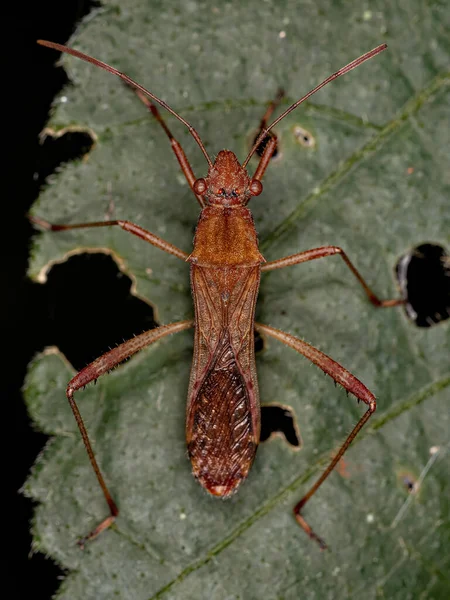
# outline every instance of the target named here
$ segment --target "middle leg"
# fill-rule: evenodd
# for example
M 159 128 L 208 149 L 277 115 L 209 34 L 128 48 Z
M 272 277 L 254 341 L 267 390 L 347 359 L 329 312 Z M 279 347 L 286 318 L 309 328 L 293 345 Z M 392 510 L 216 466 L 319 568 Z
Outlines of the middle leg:
M 372 290 L 350 260 L 347 255 L 340 247 L 334 246 L 325 246 L 298 253 L 279 259 L 265 263 L 261 268 L 261 272 L 265 272 L 286 267 L 324 257 L 339 254 L 347 266 L 356 278 L 364 290 L 368 298 L 373 305 L 377 307 L 390 307 L 404 304 L 405 300 L 401 298 L 384 300 L 380 299 Z
M 53 224 L 39 217 L 33 215 L 29 215 L 29 220 L 43 229 L 49 231 L 64 231 L 76 229 L 80 229 L 104 227 L 119 226 L 124 230 L 146 241 L 156 247 L 185 261 L 188 259 L 188 254 L 156 235 L 131 222 L 123 220 L 116 220 L 96 222 L 71 224 Z

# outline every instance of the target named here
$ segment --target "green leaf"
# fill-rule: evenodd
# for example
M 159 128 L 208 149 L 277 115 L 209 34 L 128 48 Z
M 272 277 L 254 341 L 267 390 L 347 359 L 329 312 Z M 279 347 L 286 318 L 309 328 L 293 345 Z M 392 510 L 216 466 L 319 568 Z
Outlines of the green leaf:
M 291 511 L 364 410 L 318 370 L 288 348 L 269 340 L 257 363 L 262 401 L 291 405 L 297 417 L 304 447 L 295 453 L 279 439 L 262 445 L 247 483 L 226 503 L 207 496 L 191 475 L 184 442 L 184 408 L 192 349 L 191 331 L 163 340 L 76 396 L 110 489 L 121 510 L 117 524 L 80 552 L 75 543 L 108 513 L 65 396 L 65 385 L 74 372 L 58 353 L 47 352 L 32 363 L 26 385 L 28 408 L 38 426 L 53 437 L 38 460 L 24 490 L 38 502 L 33 527 L 36 547 L 69 569 L 57 598 L 209 599 L 301 598 L 442 598 L 448 595 L 449 494 L 448 459 L 450 380 L 450 323 L 419 331 L 400 309 L 375 310 L 337 256 L 264 275 L 256 318 L 306 339 L 347 367 L 377 394 L 378 409 L 345 457 L 345 461 L 304 509 L 307 518 L 332 549 L 322 553 L 295 524 Z M 251 202 L 263 254 L 269 260 L 328 243 L 342 246 L 381 297 L 396 297 L 394 266 L 400 255 L 424 240 L 450 245 L 448 126 L 450 120 L 448 10 L 444 3 L 372 4 L 315 2 L 148 2 L 129 0 L 116 4 L 107 0 L 102 10 L 83 24 L 70 44 L 122 70 L 163 98 L 197 128 L 211 155 L 229 147 L 243 160 L 267 103 L 281 86 L 286 90 L 285 107 L 341 66 L 386 40 L 389 50 L 328 86 L 277 126 L 282 156 L 273 161 L 264 179 L 264 194 Z M 42 193 L 34 213 L 53 222 L 101 221 L 112 196 L 116 218 L 132 220 L 189 252 L 198 209 L 160 127 L 118 79 L 74 58 L 63 58 L 72 82 L 57 103 L 49 126 L 59 130 L 73 125 L 93 131 L 97 143 L 85 160 L 65 165 Z M 30 272 L 35 278 L 70 252 L 107 247 L 135 281 L 137 293 L 152 303 L 161 324 L 193 315 L 187 264 L 113 228 L 39 234 L 34 243 Z M 197 176 L 205 176 L 206 163 L 194 140 L 176 119 L 165 117 L 184 148 Z M 298 125 L 311 132 L 316 145 L 306 149 L 293 134 Z M 403 479 L 422 477 L 418 492 L 409 495 Z

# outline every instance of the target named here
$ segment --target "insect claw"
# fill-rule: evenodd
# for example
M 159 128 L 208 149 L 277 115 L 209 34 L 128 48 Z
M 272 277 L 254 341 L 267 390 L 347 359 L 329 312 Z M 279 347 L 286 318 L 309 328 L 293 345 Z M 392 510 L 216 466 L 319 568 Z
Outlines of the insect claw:
M 76 545 L 81 549 L 79 550 L 84 550 L 85 548 L 85 544 L 87 540 L 87 537 L 83 537 L 78 540 L 77 539 Z
M 320 549 L 323 550 L 327 550 L 329 549 L 327 544 L 326 543 L 323 539 L 316 535 L 316 536 L 311 539 L 315 539 L 319 545 Z

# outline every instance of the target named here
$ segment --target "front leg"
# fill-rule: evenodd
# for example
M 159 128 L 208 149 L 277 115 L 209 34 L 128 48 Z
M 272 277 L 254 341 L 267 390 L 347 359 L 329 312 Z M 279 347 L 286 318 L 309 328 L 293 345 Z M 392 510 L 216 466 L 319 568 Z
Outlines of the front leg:
M 317 349 L 303 341 L 289 334 L 266 325 L 255 323 L 255 329 L 272 337 L 282 342 L 297 351 L 319 367 L 337 383 L 344 387 L 347 391 L 366 404 L 368 408 L 346 439 L 326 469 L 315 483 L 294 508 L 294 514 L 297 521 L 310 538 L 318 542 L 321 549 L 327 549 L 326 542 L 316 534 L 301 514 L 301 510 L 308 501 L 312 497 L 334 469 L 353 440 L 376 409 L 376 398 L 365 385 L 338 363 Z

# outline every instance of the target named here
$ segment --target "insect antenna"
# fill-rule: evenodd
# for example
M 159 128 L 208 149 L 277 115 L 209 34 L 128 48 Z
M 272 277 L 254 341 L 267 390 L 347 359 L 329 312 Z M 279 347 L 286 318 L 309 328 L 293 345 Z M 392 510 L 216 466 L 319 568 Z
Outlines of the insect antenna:
M 209 167 L 213 167 L 212 162 L 199 135 L 193 127 L 167 104 L 159 98 L 125 74 L 105 63 L 81 52 L 60 44 L 44 40 L 37 40 L 38 44 L 72 55 L 103 69 L 119 77 L 129 85 L 139 91 L 164 108 L 186 126 L 202 151 L 208 163 Z
M 262 130 L 245 160 L 241 166 L 245 168 L 251 158 L 261 143 L 271 130 L 273 128 L 286 116 L 311 96 L 331 81 L 341 76 L 350 71 L 387 48 L 387 44 L 382 44 L 354 60 L 331 75 L 321 83 L 293 104 L 287 109 L 268 127 Z

